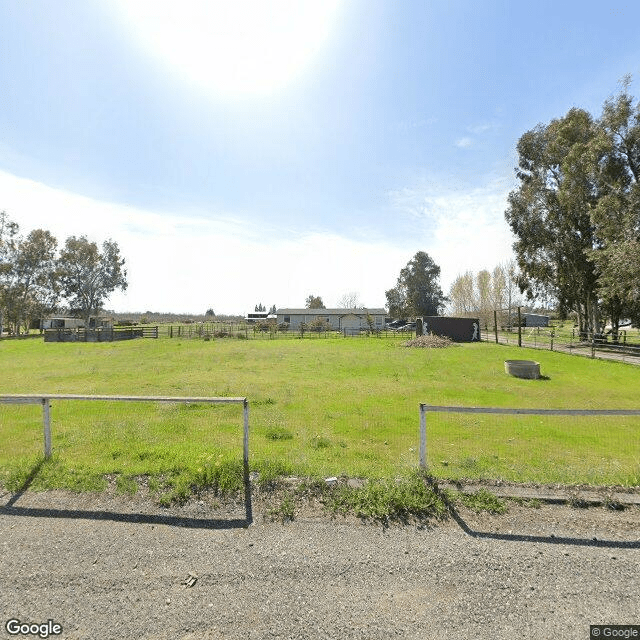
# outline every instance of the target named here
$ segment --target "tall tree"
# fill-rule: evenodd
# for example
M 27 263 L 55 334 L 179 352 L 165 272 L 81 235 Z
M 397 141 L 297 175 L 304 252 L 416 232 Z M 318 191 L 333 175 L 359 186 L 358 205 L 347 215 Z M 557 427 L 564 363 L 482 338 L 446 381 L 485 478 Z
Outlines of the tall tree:
M 617 96 L 606 101 L 600 121 L 600 144 L 598 156 L 600 162 L 594 165 L 595 178 L 603 195 L 594 206 L 591 213 L 592 224 L 598 229 L 600 242 L 591 253 L 599 274 L 598 289 L 603 305 L 611 320 L 613 335 L 616 340 L 620 321 L 623 315 L 640 322 L 640 101 L 634 101 L 628 90 L 631 79 L 628 75 L 623 81 L 623 89 Z
M 15 276 L 15 267 L 17 247 L 19 239 L 19 225 L 10 219 L 5 211 L 0 211 L 0 338 L 2 335 L 6 315 L 8 308 Z
M 12 301 L 9 317 L 18 331 L 21 325 L 28 329 L 30 319 L 40 319 L 45 313 L 49 313 L 55 307 L 58 296 L 57 274 L 55 260 L 57 245 L 57 240 L 49 231 L 37 229 L 30 232 L 26 238 L 18 242 L 13 270 L 14 276 L 11 294 Z
M 322 309 L 326 308 L 320 296 L 315 296 L 311 293 L 307 298 L 305 302 L 305 307 L 309 309 Z
M 585 157 L 593 158 L 597 153 L 597 128 L 591 116 L 586 111 L 573 108 L 563 117 L 545 126 L 541 125 L 523 135 L 518 142 L 519 165 L 516 174 L 520 182 L 519 187 L 509 195 L 505 217 L 517 239 L 514 248 L 521 275 L 520 286 L 530 299 L 541 298 L 556 298 L 561 309 L 573 309 L 577 311 L 581 329 L 591 333 L 598 330 L 599 316 L 596 267 L 591 252 L 596 245 L 596 238 L 590 215 L 591 209 L 599 197 L 597 184 L 585 165 Z
M 474 282 L 474 274 L 470 271 L 467 272 L 457 277 L 451 286 L 449 296 L 451 306 L 451 310 L 454 315 L 464 317 L 469 314 L 476 313 L 478 309 L 477 298 Z
M 72 236 L 67 239 L 58 259 L 58 265 L 62 294 L 69 302 L 70 307 L 88 322 L 89 316 L 98 312 L 109 295 L 117 289 L 127 290 L 127 273 L 124 268 L 125 260 L 121 258 L 119 248 L 116 242 L 108 240 L 103 243 L 101 252 L 95 242 L 91 242 L 84 236 L 78 237 Z
M 390 314 L 402 317 L 415 316 L 430 316 L 437 315 L 444 306 L 446 298 L 443 294 L 439 284 L 440 268 L 427 253 L 420 251 L 413 257 L 401 271 L 395 288 L 386 292 L 387 301 Z

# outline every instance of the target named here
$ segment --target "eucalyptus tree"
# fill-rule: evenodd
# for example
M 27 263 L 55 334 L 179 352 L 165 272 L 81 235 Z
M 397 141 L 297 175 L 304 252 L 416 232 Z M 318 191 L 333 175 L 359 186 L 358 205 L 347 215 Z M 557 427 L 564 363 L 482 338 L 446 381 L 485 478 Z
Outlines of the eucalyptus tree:
M 71 310 L 84 318 L 87 323 L 90 315 L 99 311 L 110 294 L 117 289 L 127 290 L 127 273 L 124 267 L 126 261 L 121 256 L 117 243 L 112 240 L 103 241 L 101 252 L 95 242 L 89 241 L 85 236 L 67 238 L 57 262 L 62 295 L 67 299 Z
M 400 272 L 396 286 L 386 292 L 387 303 L 390 315 L 398 317 L 421 316 L 437 316 L 447 301 L 439 285 L 440 268 L 426 252 L 418 251 L 415 255 Z
M 606 101 L 600 121 L 600 161 L 593 169 L 603 194 L 594 207 L 591 215 L 593 224 L 598 229 L 600 243 L 592 253 L 599 275 L 599 291 L 611 319 L 612 329 L 616 337 L 619 322 L 623 316 L 640 323 L 640 102 L 633 99 L 629 92 L 630 76 L 623 81 L 623 89 L 617 96 Z
M 598 248 L 598 241 L 590 213 L 601 195 L 598 181 L 591 170 L 589 162 L 601 155 L 598 127 L 588 112 L 574 107 L 562 118 L 551 121 L 548 125 L 539 125 L 521 137 L 517 146 L 519 161 L 516 174 L 520 184 L 509 196 L 505 217 L 517 239 L 513 246 L 520 273 L 519 285 L 528 298 L 556 298 L 561 311 L 575 310 L 578 314 L 580 329 L 589 333 L 599 330 L 600 320 L 598 301 L 598 275 L 592 252 Z

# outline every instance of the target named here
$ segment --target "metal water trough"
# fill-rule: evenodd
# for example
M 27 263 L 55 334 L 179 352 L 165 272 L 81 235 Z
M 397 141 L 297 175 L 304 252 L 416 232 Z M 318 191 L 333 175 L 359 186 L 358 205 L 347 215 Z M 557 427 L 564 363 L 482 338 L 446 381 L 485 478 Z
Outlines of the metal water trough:
M 505 360 L 505 372 L 510 375 L 520 378 L 527 379 L 540 379 L 540 364 L 537 362 L 529 360 Z

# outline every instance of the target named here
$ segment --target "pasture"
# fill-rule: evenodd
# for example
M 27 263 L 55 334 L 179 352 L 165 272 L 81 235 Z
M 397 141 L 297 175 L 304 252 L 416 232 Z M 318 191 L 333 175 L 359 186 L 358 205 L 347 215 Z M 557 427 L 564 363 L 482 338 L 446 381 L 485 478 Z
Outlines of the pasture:
M 374 338 L 254 341 L 232 339 L 202 340 L 138 340 L 116 343 L 43 343 L 39 340 L 5 341 L 0 344 L 1 393 L 44 393 L 188 396 L 246 396 L 250 403 L 250 466 L 263 482 L 278 475 L 390 478 L 406 474 L 418 466 L 419 402 L 435 405 L 586 409 L 637 409 L 640 369 L 624 364 L 484 343 L 458 345 L 445 349 L 407 349 L 399 341 Z M 62 487 L 100 490 L 109 476 L 115 479 L 122 491 L 133 491 L 141 477 L 159 493 L 166 487 L 185 493 L 206 485 L 236 489 L 241 481 L 242 413 L 238 406 L 225 406 L 59 401 L 52 406 L 53 459 L 42 464 L 41 409 L 37 406 L 0 406 L 0 481 L 14 489 L 31 476 L 32 488 Z M 524 482 L 636 486 L 640 484 L 640 418 L 435 415 L 428 416 L 428 469 L 440 478 L 480 478 Z M 520 380 L 504 374 L 504 360 L 524 358 L 539 360 L 544 380 Z

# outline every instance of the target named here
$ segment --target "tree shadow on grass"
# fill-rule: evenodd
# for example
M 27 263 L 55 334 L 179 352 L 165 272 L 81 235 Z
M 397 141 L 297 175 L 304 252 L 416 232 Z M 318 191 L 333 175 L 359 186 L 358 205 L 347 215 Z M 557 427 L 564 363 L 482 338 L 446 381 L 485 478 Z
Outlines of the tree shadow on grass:
M 536 543 L 593 547 L 600 547 L 624 549 L 640 549 L 640 541 L 621 541 L 552 536 L 538 536 L 523 534 L 509 534 L 477 531 L 469 527 L 457 510 L 445 491 L 440 490 L 435 478 L 428 476 L 427 481 L 433 490 L 443 501 L 452 517 L 464 532 L 471 537 L 482 539 Z

